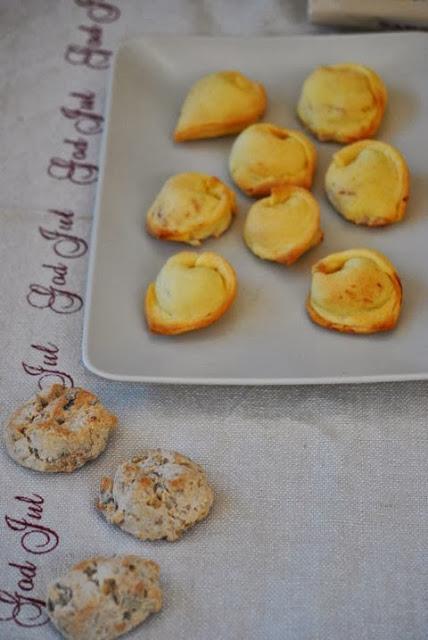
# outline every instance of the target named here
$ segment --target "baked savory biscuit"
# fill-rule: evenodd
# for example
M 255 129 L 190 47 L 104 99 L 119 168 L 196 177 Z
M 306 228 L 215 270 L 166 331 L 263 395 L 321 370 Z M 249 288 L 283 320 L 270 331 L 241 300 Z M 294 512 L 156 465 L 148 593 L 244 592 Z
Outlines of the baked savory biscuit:
M 323 234 L 320 228 L 320 210 L 317 202 L 310 192 L 302 188 L 293 186 L 284 186 L 273 189 L 270 196 L 256 202 L 250 209 L 247 216 L 244 229 L 244 238 L 247 245 L 254 254 L 261 258 L 289 265 L 296 261 L 301 255 L 322 240 Z
M 307 78 L 304 82 L 297 109 L 298 116 L 301 120 L 319 140 L 346 143 L 369 137 L 375 134 L 382 120 L 387 101 L 387 90 L 381 78 L 372 70 L 362 65 L 349 63 L 317 67 Z
M 114 478 L 104 477 L 101 481 L 98 506 L 108 521 L 118 526 L 129 533 L 142 540 L 166 539 L 172 541 L 178 539 L 184 531 L 206 517 L 212 505 L 213 493 L 203 469 L 185 456 L 175 452 L 158 449 L 148 449 L 117 468 Z
M 10 456 L 21 465 L 38 471 L 49 472 L 71 472 L 98 456 L 106 447 L 110 433 L 117 423 L 117 418 L 105 409 L 95 395 L 81 388 L 65 388 L 59 384 L 54 384 L 48 389 L 37 393 L 12 415 L 5 428 L 5 438 L 7 450 Z
M 312 320 L 319 325 L 342 332 L 366 334 L 393 329 L 398 319 L 402 301 L 402 289 L 399 277 L 392 263 L 381 253 L 368 249 L 352 249 L 330 255 L 316 263 L 312 269 L 312 284 L 307 303 L 307 309 Z
M 213 323 L 225 313 L 232 303 L 236 294 L 237 282 L 234 270 L 226 260 L 217 254 L 210 252 L 199 254 L 192 252 L 180 252 L 169 259 L 158 274 L 156 281 L 148 286 L 145 301 L 145 313 L 148 326 L 152 332 L 164 334 L 177 334 L 205 327 Z
M 180 115 L 174 133 L 174 139 L 178 142 L 189 140 L 215 137 L 232 134 L 242 131 L 245 127 L 260 119 L 266 108 L 267 101 L 264 87 L 260 84 L 251 80 L 237 71 L 222 71 L 207 75 L 198 80 L 191 88 L 182 106 Z
M 160 239 L 184 242 L 193 245 L 199 245 L 201 241 L 211 236 L 218 237 L 228 228 L 236 211 L 236 200 L 234 192 L 217 178 L 200 173 L 190 172 L 175 175 L 168 179 L 148 211 L 147 218 L 147 228 L 150 234 Z
M 406 162 L 402 155 L 391 145 L 375 140 L 363 140 L 344 147 L 334 155 L 325 177 L 325 186 L 329 200 L 340 214 L 353 223 L 370 226 L 383 226 L 400 221 L 404 216 L 409 195 L 409 174 Z
M 316 153 L 315 148 L 305 135 L 297 131 L 285 129 L 272 124 L 260 123 L 251 126 L 244 130 L 237 138 L 232 147 L 229 162 L 230 173 L 235 183 L 248 195 L 258 197 L 268 195 L 274 187 L 285 185 L 293 185 L 310 188 L 312 183 L 316 162 Z
M 47 599 L 47 610 L 51 621 L 61 634 L 69 640 L 113 640 L 126 633 L 141 623 L 151 614 L 160 611 L 162 604 L 162 592 L 159 585 L 159 566 L 154 562 L 135 555 L 119 555 L 111 557 L 98 556 L 83 561 L 75 565 L 66 573 L 51 583 L 48 588 Z

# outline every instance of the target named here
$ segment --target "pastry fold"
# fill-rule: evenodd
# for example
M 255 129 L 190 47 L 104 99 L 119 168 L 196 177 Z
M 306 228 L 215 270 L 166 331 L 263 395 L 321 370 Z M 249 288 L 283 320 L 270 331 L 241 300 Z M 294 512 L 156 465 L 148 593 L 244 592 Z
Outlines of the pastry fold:
M 196 246 L 210 236 L 218 237 L 230 226 L 233 216 L 236 212 L 236 200 L 234 192 L 216 177 L 196 172 L 188 172 L 172 176 L 167 180 L 147 213 L 146 225 L 149 233 L 160 239 L 186 243 Z
M 306 127 L 321 141 L 332 141 L 347 143 L 369 137 L 375 134 L 379 127 L 383 117 L 387 102 L 387 90 L 381 78 L 371 68 L 358 64 L 347 63 L 318 67 L 307 77 L 303 85 L 297 108 L 297 114 Z
M 311 187 L 316 164 L 316 151 L 314 146 L 308 138 L 301 132 L 287 129 L 268 123 L 258 123 L 247 128 L 236 139 L 232 148 L 229 161 L 229 170 L 232 178 L 239 188 L 248 195 L 257 197 L 269 195 L 274 188 L 286 185 L 294 185 L 306 188 Z
M 267 103 L 266 93 L 262 84 L 253 81 L 238 71 L 221 71 L 206 75 L 198 80 L 191 88 L 184 101 L 174 133 L 174 138 L 176 142 L 229 135 L 242 131 L 245 127 L 259 120 L 265 111 Z
M 400 312 L 402 300 L 402 286 L 394 265 L 383 255 L 377 251 L 361 248 L 332 254 L 317 262 L 312 268 L 312 282 L 307 304 L 307 310 L 312 320 L 321 326 L 341 332 L 365 334 L 390 330 L 396 325 Z
M 383 226 L 400 221 L 404 216 L 409 195 L 409 171 L 405 160 L 399 151 L 390 145 L 376 140 L 363 140 L 344 147 L 334 155 L 325 177 L 325 186 L 328 198 L 337 211 L 348 220 L 354 223 L 369 226 Z
M 165 264 L 159 273 L 155 282 L 150 284 L 147 290 L 145 301 L 145 311 L 148 327 L 152 332 L 171 335 L 190 331 L 208 326 L 220 318 L 230 307 L 236 295 L 237 281 L 234 269 L 225 259 L 213 252 L 197 253 L 186 251 L 172 256 Z
M 247 245 L 254 254 L 261 258 L 289 265 L 293 263 L 304 253 L 316 245 L 322 240 L 323 236 L 320 226 L 320 210 L 317 202 L 310 192 L 302 188 L 293 186 L 284 186 L 272 189 L 272 194 L 268 197 L 257 201 L 250 209 L 247 216 L 244 229 L 244 238 Z

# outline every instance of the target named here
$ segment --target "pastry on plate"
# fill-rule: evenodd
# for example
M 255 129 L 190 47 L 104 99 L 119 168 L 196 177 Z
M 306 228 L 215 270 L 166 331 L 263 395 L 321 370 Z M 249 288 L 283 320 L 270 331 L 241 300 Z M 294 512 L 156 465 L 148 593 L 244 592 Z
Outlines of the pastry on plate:
M 40 391 L 14 412 L 5 427 L 5 438 L 7 450 L 10 456 L 21 465 L 38 471 L 49 472 L 71 472 L 100 455 L 105 448 L 111 431 L 117 425 L 117 418 L 104 408 L 96 396 L 90 392 L 80 388 L 65 388 L 59 384 L 54 384 L 49 389 Z
M 104 477 L 101 481 L 98 508 L 109 522 L 115 524 L 125 531 L 142 540 L 150 540 L 165 539 L 169 541 L 177 540 L 187 529 L 206 517 L 213 503 L 213 493 L 203 469 L 187 457 L 177 452 L 160 449 L 148 449 L 118 467 L 113 477 Z
M 347 146 L 335 153 L 325 176 L 325 187 L 330 202 L 341 215 L 353 223 L 370 226 L 383 226 L 400 221 L 404 216 L 409 195 L 409 171 L 405 160 L 398 150 L 388 144 L 375 140 L 363 140 Z
M 162 593 L 159 583 L 159 568 L 156 563 L 136 555 L 119 555 L 111 557 L 95 556 L 73 566 L 63 575 L 54 580 L 48 587 L 47 600 L 47 609 L 51 622 L 67 640 L 113 640 L 126 633 L 144 621 L 150 614 L 158 612 L 162 605 Z
M 196 139 L 209 138 L 233 134 L 241 131 L 247 126 L 259 120 L 265 111 L 267 102 L 265 89 L 262 84 L 253 81 L 238 71 L 220 71 L 203 76 L 192 86 L 182 106 L 179 118 L 174 133 L 174 140 L 178 142 Z
M 236 200 L 234 192 L 226 185 L 217 178 L 197 172 L 188 172 L 175 175 L 167 180 L 148 211 L 146 225 L 150 234 L 160 239 L 182 242 L 192 245 L 199 245 L 202 241 L 211 236 L 218 237 L 228 228 L 236 211 Z
M 374 135 L 378 129 L 383 117 L 387 101 L 387 90 L 381 78 L 371 69 L 362 65 L 349 63 L 318 67 L 307 77 L 303 85 L 297 109 L 298 116 L 305 125 L 319 140 L 346 143 L 366 138 Z
M 267 123 L 258 123 L 247 128 L 236 139 L 232 147 L 229 162 L 229 168 L 232 178 L 239 188 L 248 195 L 257 197 L 269 195 L 273 188 L 284 185 L 293 185 L 310 188 L 312 183 L 316 162 L 316 154 L 315 147 L 305 135 L 298 131 L 291 130 Z
M 361 248 L 334 253 L 317 262 L 312 268 L 312 282 L 307 304 L 307 310 L 312 320 L 321 326 L 341 332 L 366 334 L 394 329 L 399 316 L 402 302 L 402 286 L 394 265 L 383 255 L 377 251 Z
M 296 261 L 302 254 L 319 243 L 323 236 L 320 226 L 320 212 L 318 203 L 309 191 L 299 187 L 292 186 L 274 187 L 270 196 L 254 203 L 250 209 L 247 216 L 244 229 L 244 239 L 251 251 L 260 258 L 289 265 Z
M 236 295 L 237 281 L 234 270 L 224 258 L 213 252 L 198 253 L 185 251 L 172 256 L 164 265 L 158 275 L 155 282 L 150 284 L 147 290 L 145 301 L 145 313 L 148 326 L 152 332 L 164 334 L 177 334 L 205 327 L 215 322 L 228 310 Z

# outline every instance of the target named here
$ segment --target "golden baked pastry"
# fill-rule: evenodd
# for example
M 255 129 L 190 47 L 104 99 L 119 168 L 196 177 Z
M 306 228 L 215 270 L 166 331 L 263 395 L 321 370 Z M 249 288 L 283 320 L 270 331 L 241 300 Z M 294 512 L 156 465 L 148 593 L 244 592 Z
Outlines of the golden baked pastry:
M 200 254 L 185 251 L 172 256 L 165 264 L 159 273 L 155 283 L 151 283 L 147 290 L 145 302 L 146 319 L 150 330 L 156 333 L 167 334 L 177 334 L 201 328 L 210 325 L 222 316 L 232 304 L 236 294 L 237 282 L 234 270 L 224 258 L 212 252 L 207 252 Z
M 218 237 L 228 228 L 236 211 L 236 200 L 234 192 L 217 178 L 200 173 L 190 172 L 175 175 L 168 179 L 148 211 L 147 218 L 147 228 L 150 234 L 160 239 L 184 242 L 193 245 L 199 245 L 201 241 L 211 236 Z
M 301 120 L 319 140 L 347 143 L 374 135 L 379 127 L 384 113 L 387 101 L 387 90 L 381 78 L 372 70 L 362 65 L 349 63 L 318 67 L 310 74 L 304 82 L 297 109 L 298 116 Z
M 365 140 L 354 143 L 343 148 L 334 155 L 325 177 L 325 186 L 329 200 L 340 214 L 353 223 L 370 226 L 384 226 L 401 220 L 405 214 L 409 193 L 409 174 L 406 162 L 402 155 L 391 145 L 376 140 Z
M 234 182 L 247 194 L 251 196 L 268 196 L 273 188 L 284 185 L 293 185 L 310 188 L 312 183 L 316 162 L 316 152 L 314 146 L 305 135 L 298 131 L 285 129 L 275 125 L 266 123 L 260 123 L 251 126 L 244 130 L 236 139 L 232 148 L 229 161 L 229 169 Z
M 198 80 L 191 88 L 182 106 L 180 115 L 174 133 L 174 138 L 176 142 L 234 134 L 241 131 L 250 124 L 260 119 L 266 109 L 267 101 L 265 90 L 262 85 L 249 79 L 238 71 L 222 71 L 207 75 Z
M 244 239 L 251 251 L 260 258 L 289 265 L 296 261 L 301 255 L 321 241 L 323 236 L 320 226 L 320 212 L 318 203 L 309 191 L 302 188 L 288 185 L 281 187 L 274 188 L 270 196 L 256 202 L 250 209 L 247 216 L 244 229 Z
M 390 330 L 396 325 L 400 311 L 402 299 L 402 285 L 393 264 L 380 252 L 364 248 L 349 250 L 329 255 L 312 266 L 312 284 L 306 307 L 311 318 L 314 322 L 324 327 L 342 332 L 365 334 Z

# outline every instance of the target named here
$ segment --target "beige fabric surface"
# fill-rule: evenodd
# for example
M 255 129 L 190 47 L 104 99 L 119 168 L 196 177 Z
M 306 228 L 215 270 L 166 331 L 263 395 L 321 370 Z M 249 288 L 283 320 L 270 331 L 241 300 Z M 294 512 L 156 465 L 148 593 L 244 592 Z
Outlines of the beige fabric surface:
M 427 594 L 427 434 L 428 384 L 422 383 L 273 388 L 181 387 L 116 383 L 103 380 L 85 371 L 81 363 L 82 305 L 95 184 L 81 185 L 47 175 L 67 170 L 51 158 L 70 159 L 72 148 L 64 139 L 88 141 L 86 164 L 96 165 L 101 133 L 81 134 L 76 130 L 76 93 L 94 92 L 91 114 L 102 115 L 108 72 L 65 61 L 64 55 L 71 45 L 82 46 L 89 33 L 78 27 L 102 27 L 101 50 L 113 51 L 121 39 L 142 33 L 261 34 L 314 31 L 305 21 L 305 2 L 222 0 L 217 2 L 116 0 L 101 2 L 53 0 L 0 1 L 0 105 L 2 140 L 0 147 L 1 307 L 0 413 L 2 421 L 40 385 L 71 380 L 94 391 L 119 418 L 120 425 L 104 455 L 70 476 L 43 475 L 18 467 L 0 448 L 0 640 L 53 640 L 60 636 L 46 622 L 43 600 L 47 583 L 71 564 L 93 554 L 140 553 L 159 562 L 165 597 L 164 610 L 127 637 L 134 639 L 229 640 L 423 640 L 428 637 Z M 141 447 L 175 448 L 204 465 L 217 495 L 211 515 L 177 543 L 141 543 L 106 523 L 94 509 L 99 479 Z M 118 17 L 112 22 L 97 23 L 91 17 L 98 17 Z M 96 61 L 110 60 L 108 52 Z

